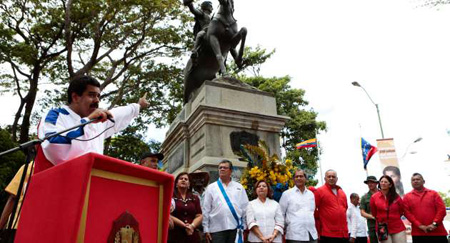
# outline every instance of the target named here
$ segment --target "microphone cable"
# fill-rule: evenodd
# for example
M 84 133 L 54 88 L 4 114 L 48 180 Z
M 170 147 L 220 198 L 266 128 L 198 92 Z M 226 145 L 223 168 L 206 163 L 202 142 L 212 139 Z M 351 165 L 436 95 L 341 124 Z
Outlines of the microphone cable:
M 64 135 L 59 135 L 61 136 L 72 140 L 81 141 L 89 141 L 93 140 L 97 138 L 107 131 L 108 130 L 114 127 L 115 126 L 115 122 L 112 118 L 108 117 L 108 121 L 109 119 L 113 124 L 113 125 L 108 127 L 99 134 L 94 137 L 89 139 L 85 139 L 71 138 Z M 99 119 L 98 117 L 97 119 Z

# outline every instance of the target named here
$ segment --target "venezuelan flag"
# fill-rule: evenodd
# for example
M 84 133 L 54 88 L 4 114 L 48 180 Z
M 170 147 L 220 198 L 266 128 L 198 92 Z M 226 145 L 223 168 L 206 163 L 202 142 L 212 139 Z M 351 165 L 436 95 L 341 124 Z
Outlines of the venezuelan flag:
M 317 140 L 315 137 L 314 139 L 310 139 L 305 141 L 299 142 L 301 143 L 296 144 L 297 149 L 312 147 L 316 147 L 317 145 Z
M 367 169 L 367 165 L 372 156 L 377 152 L 377 148 L 374 146 L 373 146 L 364 139 L 361 136 L 361 141 L 362 155 L 363 159 L 364 169 Z

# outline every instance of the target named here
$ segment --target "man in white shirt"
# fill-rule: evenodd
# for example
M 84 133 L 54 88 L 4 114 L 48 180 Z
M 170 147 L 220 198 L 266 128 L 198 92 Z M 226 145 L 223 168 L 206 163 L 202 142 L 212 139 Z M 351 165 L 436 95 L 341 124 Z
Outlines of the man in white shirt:
M 219 179 L 215 182 L 210 184 L 206 189 L 202 208 L 203 212 L 203 227 L 207 242 L 220 243 L 235 243 L 237 233 L 238 235 L 238 239 L 242 241 L 242 231 L 246 224 L 244 220 L 245 210 L 249 201 L 245 190 L 241 184 L 231 180 L 231 176 L 233 169 L 232 163 L 228 160 L 224 160 L 219 163 L 218 169 L 219 171 Z M 224 194 L 230 199 L 228 204 Z
M 127 127 L 133 118 L 137 117 L 141 109 L 146 109 L 149 105 L 145 95 L 136 103 L 108 110 L 98 108 L 100 100 L 100 83 L 94 78 L 87 76 L 81 76 L 70 82 L 68 90 L 68 104 L 59 108 L 52 109 L 44 116 L 38 128 L 38 135 L 41 139 L 47 136 L 86 122 L 92 120 L 96 120 L 92 123 L 81 127 L 44 141 L 41 145 L 43 153 L 48 161 L 53 165 L 57 165 L 87 153 L 92 152 L 103 154 L 104 143 L 104 139 L 109 137 Z
M 349 206 L 347 210 L 347 218 L 349 234 L 349 242 L 352 243 L 367 243 L 367 238 L 368 236 L 366 228 L 366 223 L 365 219 L 361 216 L 361 212 L 358 205 L 359 203 L 359 195 L 353 192 L 350 196 L 350 202 Z
M 294 181 L 296 186 L 284 192 L 280 200 L 280 206 L 286 222 L 286 242 L 289 243 L 304 243 L 302 242 L 316 243 L 318 236 L 315 224 L 314 214 L 316 206 L 315 205 L 315 198 L 313 193 L 305 187 L 307 178 L 305 173 L 303 170 L 297 169 L 294 175 Z

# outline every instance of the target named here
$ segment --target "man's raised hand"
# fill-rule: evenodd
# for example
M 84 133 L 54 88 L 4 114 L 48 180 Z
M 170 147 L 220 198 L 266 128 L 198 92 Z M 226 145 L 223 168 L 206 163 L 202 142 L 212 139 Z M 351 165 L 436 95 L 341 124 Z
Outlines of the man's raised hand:
M 141 109 L 145 109 L 149 107 L 150 105 L 150 104 L 147 100 L 146 98 L 147 92 L 146 92 L 143 97 L 140 98 L 138 102 L 138 105 L 139 103 Z

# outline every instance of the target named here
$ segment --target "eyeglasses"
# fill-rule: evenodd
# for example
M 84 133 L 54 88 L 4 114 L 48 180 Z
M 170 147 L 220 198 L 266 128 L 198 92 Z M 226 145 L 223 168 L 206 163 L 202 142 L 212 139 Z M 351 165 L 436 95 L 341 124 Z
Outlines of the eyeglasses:
M 230 167 L 223 166 L 219 166 L 219 170 L 224 169 L 224 170 L 228 170 Z

